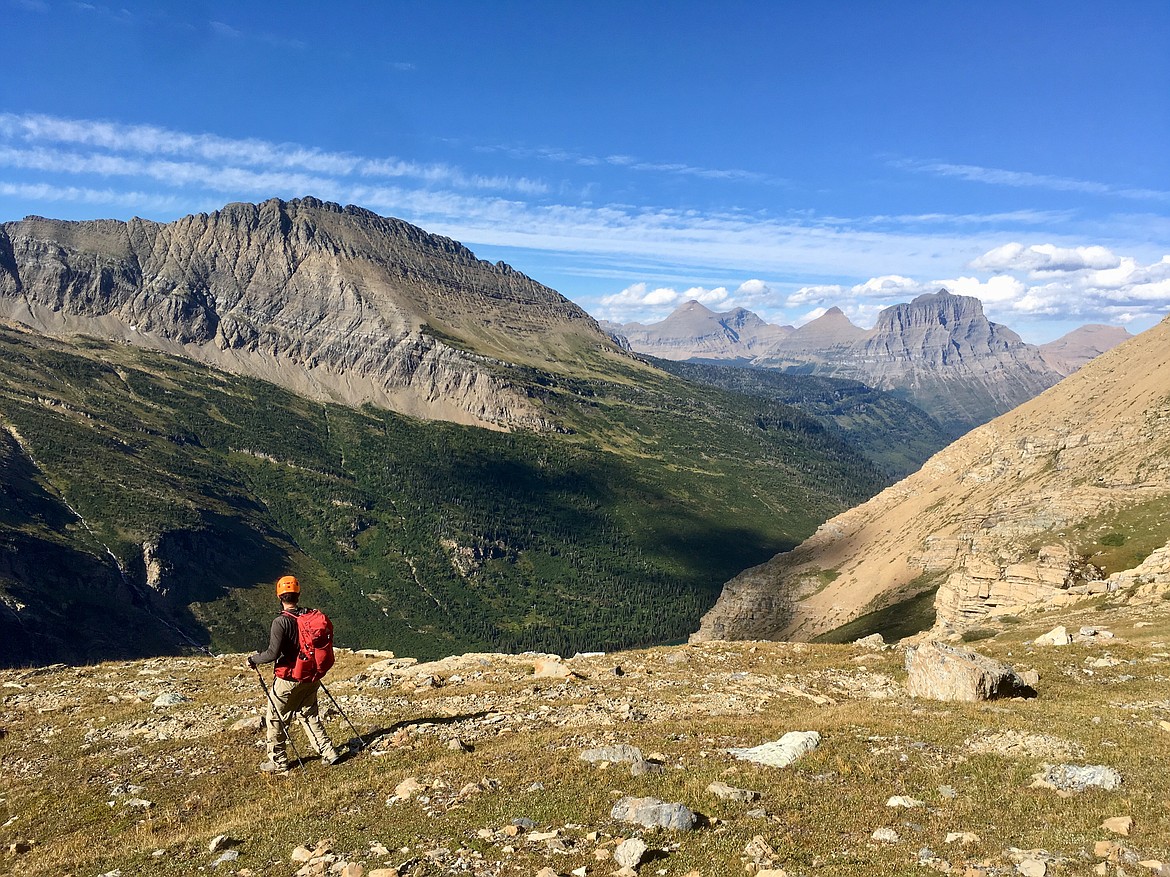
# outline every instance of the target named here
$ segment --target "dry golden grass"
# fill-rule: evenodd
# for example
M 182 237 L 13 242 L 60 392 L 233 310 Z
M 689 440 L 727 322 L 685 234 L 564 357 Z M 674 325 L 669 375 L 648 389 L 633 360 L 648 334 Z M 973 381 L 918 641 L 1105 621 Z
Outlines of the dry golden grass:
M 743 874 L 745 847 L 758 835 L 774 850 L 773 866 L 793 875 L 883 875 L 931 872 L 919 859 L 996 874 L 1015 874 L 1010 848 L 1047 850 L 1049 874 L 1092 874 L 1095 841 L 1120 839 L 1144 859 L 1170 860 L 1170 787 L 1165 772 L 1170 737 L 1158 724 L 1170 718 L 1170 643 L 1166 643 L 1170 602 L 1140 607 L 1114 604 L 1018 621 L 975 648 L 1041 675 L 1038 699 L 972 704 L 913 701 L 901 693 L 902 652 L 869 653 L 857 646 L 719 642 L 570 660 L 583 679 L 535 679 L 519 659 L 470 660 L 436 687 L 411 693 L 352 680 L 374 660 L 343 653 L 327 685 L 373 746 L 332 769 L 313 762 L 280 779 L 259 774 L 259 733 L 227 730 L 235 720 L 260 710 L 263 694 L 235 658 L 198 658 L 0 673 L 0 825 L 0 844 L 35 841 L 32 851 L 0 857 L 3 872 L 53 875 L 234 873 L 292 875 L 292 848 L 330 838 L 340 859 L 375 867 L 407 863 L 406 874 L 531 874 L 547 866 L 564 875 L 584 866 L 589 874 L 611 874 L 617 866 L 594 851 L 638 833 L 654 852 L 641 874 Z M 1110 765 L 1124 777 L 1117 791 L 1091 790 L 1066 797 L 1028 785 L 1047 758 L 1041 752 L 979 753 L 968 744 L 1006 731 L 1054 741 L 1077 751 L 1069 763 Z M 694 832 L 675 833 L 615 823 L 608 813 L 619 795 L 651 796 L 688 805 L 706 818 Z M 817 730 L 822 745 L 787 769 L 764 767 L 733 759 L 724 750 L 774 740 L 790 730 Z M 664 773 L 635 777 L 621 764 L 599 767 L 577 757 L 584 748 L 626 742 L 663 757 Z M 1057 623 L 1109 627 L 1118 637 L 1053 649 L 1025 644 Z M 501 831 L 520 816 L 558 835 L 563 852 Z M 715 780 L 762 793 L 756 805 L 722 803 L 705 790 Z M 208 844 L 219 833 L 238 839 L 239 859 L 213 869 Z M 399 783 L 412 776 L 428 787 L 419 797 L 386 805 Z M 1118 838 L 1099 827 L 1104 819 L 1124 814 L 1135 819 L 1131 838 Z M 176 738 L 157 741 L 126 733 L 168 720 Z M 193 702 L 154 710 L 150 701 L 162 690 L 184 691 Z M 333 713 L 326 722 L 337 742 L 352 738 L 348 725 Z M 920 799 L 925 806 L 908 810 L 885 806 L 894 794 Z M 980 840 L 965 846 L 945 841 L 950 832 L 973 832 Z M 890 698 L 866 697 L 884 678 L 895 682 Z M 897 831 L 898 843 L 877 843 L 870 836 L 880 827 Z M 470 753 L 447 748 L 455 735 L 474 745 Z M 153 802 L 145 812 L 125 805 L 131 796 Z M 1106 654 L 1121 664 L 1091 667 Z M 833 699 L 822 706 L 797 692 Z M 432 861 L 427 854 L 438 847 L 451 852 Z M 1150 872 L 1129 864 L 1127 874 Z

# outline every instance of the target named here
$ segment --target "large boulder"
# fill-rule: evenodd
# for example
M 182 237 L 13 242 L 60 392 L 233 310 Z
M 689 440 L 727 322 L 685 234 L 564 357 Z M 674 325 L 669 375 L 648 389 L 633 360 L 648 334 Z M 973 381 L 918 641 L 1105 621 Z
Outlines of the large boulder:
M 659 827 L 674 830 L 686 831 L 694 828 L 697 821 L 695 813 L 681 803 L 669 803 L 650 797 L 641 798 L 626 796 L 616 802 L 611 812 L 611 818 L 618 821 L 633 823 L 647 827 Z
M 944 701 L 981 701 L 1000 697 L 1035 696 L 1035 692 L 1011 666 L 966 649 L 935 642 L 930 642 L 907 650 L 905 664 L 908 675 L 908 692 L 913 697 Z

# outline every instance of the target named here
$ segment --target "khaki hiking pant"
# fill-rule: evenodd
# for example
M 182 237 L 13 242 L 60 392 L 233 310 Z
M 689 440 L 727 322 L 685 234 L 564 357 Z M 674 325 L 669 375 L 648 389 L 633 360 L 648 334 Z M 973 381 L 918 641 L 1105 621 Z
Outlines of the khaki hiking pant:
M 317 755 L 329 760 L 336 758 L 336 752 L 318 716 L 318 701 L 319 681 L 298 682 L 274 677 L 270 690 L 270 700 L 267 711 L 266 734 L 269 758 L 276 765 L 287 767 L 288 759 L 286 748 L 289 734 L 288 727 L 294 715 L 299 720 Z

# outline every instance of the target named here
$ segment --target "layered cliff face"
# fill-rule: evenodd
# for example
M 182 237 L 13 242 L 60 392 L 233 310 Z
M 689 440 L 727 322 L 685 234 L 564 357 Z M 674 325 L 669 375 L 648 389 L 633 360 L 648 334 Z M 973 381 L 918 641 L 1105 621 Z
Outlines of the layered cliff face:
M 882 310 L 873 329 L 866 331 L 852 325 L 837 308 L 783 340 L 751 364 L 854 379 L 879 389 L 897 392 L 928 412 L 955 437 L 1008 411 L 1056 383 L 1063 375 L 1047 363 L 1037 347 L 1025 343 L 1011 330 L 987 320 L 978 299 L 942 291 Z
M 793 331 L 792 327 L 772 325 L 742 307 L 723 313 L 713 312 L 698 301 L 690 301 L 681 306 L 665 320 L 651 325 L 633 323 L 615 326 L 613 331 L 626 339 L 633 350 L 667 360 L 746 361 L 768 349 Z
M 0 317 L 53 334 L 89 333 L 180 354 L 242 374 L 263 378 L 309 395 L 354 404 L 372 402 L 414 415 L 499 427 L 547 425 L 540 410 L 507 376 L 507 363 L 558 371 L 588 355 L 600 359 L 623 356 L 590 317 L 566 299 L 505 265 L 483 262 L 457 242 L 363 210 L 308 199 L 232 205 L 209 215 L 193 215 L 166 225 L 143 220 L 68 222 L 33 218 L 0 226 Z
M 715 607 L 704 618 L 695 639 L 810 639 L 874 611 L 893 606 L 936 588 L 937 625 L 944 630 L 971 628 L 990 618 L 1085 598 L 1120 585 L 1166 581 L 1165 554 L 1154 551 L 1170 542 L 1170 317 L 1157 326 L 1093 360 L 1049 391 L 970 433 L 929 460 L 923 468 L 866 503 L 827 522 L 799 547 L 729 581 Z

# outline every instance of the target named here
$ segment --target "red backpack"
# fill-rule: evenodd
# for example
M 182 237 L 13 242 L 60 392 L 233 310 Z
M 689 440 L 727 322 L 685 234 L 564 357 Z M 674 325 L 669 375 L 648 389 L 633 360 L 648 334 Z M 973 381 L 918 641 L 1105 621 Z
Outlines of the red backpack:
M 275 675 L 298 682 L 320 680 L 333 665 L 335 659 L 333 645 L 333 626 L 329 618 L 318 609 L 309 609 L 299 614 L 295 614 L 285 611 L 281 613 L 296 620 L 299 640 L 298 651 L 293 665 L 275 668 Z

